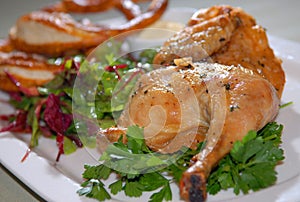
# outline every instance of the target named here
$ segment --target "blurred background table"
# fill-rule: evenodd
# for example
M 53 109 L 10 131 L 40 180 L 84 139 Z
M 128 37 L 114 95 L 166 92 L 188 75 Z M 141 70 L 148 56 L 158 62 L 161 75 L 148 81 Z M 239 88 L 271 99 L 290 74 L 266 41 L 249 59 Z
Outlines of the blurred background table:
M 300 10 L 299 12 L 300 5 L 300 1 L 296 0 L 275 1 L 273 0 L 248 1 L 236 0 L 226 1 L 206 0 L 170 0 L 169 7 L 182 7 L 203 8 L 218 4 L 227 4 L 241 7 L 256 18 L 258 24 L 262 25 L 266 29 L 268 34 L 274 36 L 300 43 Z M 55 2 L 50 0 L 29 0 L 23 1 L 13 0 L 7 1 L 1 2 L 0 11 L 0 38 L 6 38 L 9 29 L 21 15 L 40 8 L 46 5 Z M 0 169 L 0 201 L 38 201 L 43 200 L 17 179 L 5 168 L 1 164 Z M 110 13 L 100 14 L 104 18 L 109 18 L 117 14 L 116 12 L 108 12 Z

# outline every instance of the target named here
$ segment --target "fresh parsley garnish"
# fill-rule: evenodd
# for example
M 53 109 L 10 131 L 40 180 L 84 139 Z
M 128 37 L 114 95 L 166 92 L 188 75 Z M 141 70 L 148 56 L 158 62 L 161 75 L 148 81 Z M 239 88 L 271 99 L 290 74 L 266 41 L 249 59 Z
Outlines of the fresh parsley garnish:
M 207 189 L 208 193 L 215 195 L 221 190 L 225 190 L 233 188 L 234 193 L 238 195 L 241 191 L 245 194 L 249 193 L 250 190 L 256 191 L 274 184 L 277 178 L 276 175 L 275 166 L 284 159 L 283 150 L 279 147 L 281 142 L 281 135 L 283 126 L 274 122 L 268 124 L 261 130 L 259 132 L 251 131 L 240 141 L 235 142 L 231 152 L 221 160 L 216 168 L 211 174 L 208 180 Z
M 190 164 L 189 160 L 200 151 L 198 150 L 193 150 L 184 147 L 182 150 L 172 154 L 167 154 L 155 153 L 148 148 L 143 138 L 143 129 L 136 126 L 130 126 L 127 131 L 127 144 L 124 144 L 121 137 L 118 142 L 109 145 L 100 158 L 101 164 L 93 166 L 85 165 L 85 169 L 83 176 L 86 180 L 81 186 L 83 187 L 77 192 L 81 195 L 85 195 L 88 197 L 96 198 L 94 196 L 100 194 L 100 190 L 104 189 L 107 191 L 101 191 L 101 197 L 97 197 L 97 199 L 102 198 L 109 199 L 112 197 L 105 194 L 108 193 L 107 189 L 110 189 L 110 193 L 114 195 L 120 192 L 124 192 L 128 197 L 140 197 L 145 192 L 153 192 L 148 201 L 167 201 L 172 200 L 172 195 L 170 185 L 171 182 L 178 182 L 180 179 L 183 172 L 188 168 Z M 107 187 L 104 186 L 105 182 L 109 175 L 112 175 L 117 173 L 117 180 Z M 96 179 L 98 183 L 94 183 Z M 199 143 L 199 148 L 202 146 Z M 169 172 L 169 175 L 164 175 Z M 99 188 L 92 188 L 95 186 Z M 87 193 L 87 187 L 89 187 L 88 191 Z
M 170 187 L 170 183 L 177 182 L 181 179 L 182 174 L 190 165 L 190 159 L 201 150 L 202 143 L 199 144 L 197 150 L 193 150 L 185 148 L 172 154 L 162 154 L 156 153 L 148 149 L 143 138 L 143 130 L 135 125 L 128 128 L 127 137 L 128 141 L 125 145 L 121 140 L 108 146 L 100 159 L 101 163 L 95 166 L 85 165 L 85 169 L 83 176 L 86 180 L 82 185 L 82 189 L 78 190 L 78 194 L 97 199 L 101 201 L 111 198 L 111 194 L 115 195 L 121 192 L 130 197 L 140 197 L 145 192 L 151 191 L 152 195 L 150 196 L 149 201 L 165 201 L 172 200 L 172 193 Z M 280 147 L 283 126 L 273 122 L 268 124 L 261 130 L 257 132 L 251 131 L 244 137 L 242 141 L 235 142 L 231 152 L 222 159 L 213 171 L 208 179 L 207 188 L 208 193 L 215 194 L 222 190 L 226 190 L 232 188 L 237 196 L 241 191 L 245 194 L 251 190 L 255 191 L 269 186 L 275 183 L 277 178 L 276 175 L 275 166 L 284 159 L 283 151 Z M 106 186 L 108 177 L 115 174 L 116 180 L 111 184 Z

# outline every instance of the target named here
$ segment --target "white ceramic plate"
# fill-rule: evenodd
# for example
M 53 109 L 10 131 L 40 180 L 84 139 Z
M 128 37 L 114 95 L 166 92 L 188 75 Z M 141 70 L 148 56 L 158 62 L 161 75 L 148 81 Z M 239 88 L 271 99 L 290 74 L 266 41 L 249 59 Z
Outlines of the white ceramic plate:
M 21 163 L 21 160 L 27 149 L 29 135 L 24 134 L 20 135 L 14 135 L 10 133 L 2 133 L 0 136 L 0 157 L 1 163 L 30 188 L 47 201 L 87 201 L 91 200 L 84 197 L 80 197 L 75 193 L 79 188 L 82 181 L 81 176 L 84 163 L 93 164 L 97 163 L 84 148 L 71 155 L 62 156 L 59 163 L 55 163 L 55 159 L 57 152 L 57 148 L 54 141 L 49 139 L 41 138 L 38 147 L 29 156 L 25 162 Z M 253 201 L 253 197 L 259 201 L 296 201 L 300 199 L 300 159 L 300 95 L 300 44 L 293 43 L 279 38 L 270 37 L 270 42 L 277 55 L 283 60 L 283 66 L 286 73 L 287 81 L 282 100 L 283 103 L 293 101 L 293 105 L 283 109 L 281 109 L 277 121 L 285 126 L 284 131 L 282 148 L 283 146 L 286 158 L 283 163 L 277 167 L 278 175 L 278 180 L 275 186 L 244 196 L 236 196 L 230 191 L 222 192 L 215 196 L 208 196 L 208 201 Z M 121 195 L 116 197 L 116 200 L 146 201 L 150 195 L 145 195 L 140 199 L 128 198 Z M 10 106 L 0 102 L 1 113 L 9 112 L 13 110 Z M 179 200 L 178 187 L 173 186 L 173 198 L 175 202 Z M 0 93 L 0 100 L 7 99 L 6 93 Z

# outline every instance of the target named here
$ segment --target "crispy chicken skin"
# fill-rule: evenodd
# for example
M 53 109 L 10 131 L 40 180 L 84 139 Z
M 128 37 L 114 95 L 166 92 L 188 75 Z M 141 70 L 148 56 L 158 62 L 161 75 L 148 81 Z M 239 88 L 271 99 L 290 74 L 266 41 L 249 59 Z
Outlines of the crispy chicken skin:
M 284 88 L 285 80 L 285 75 L 283 70 L 281 66 L 281 60 L 275 56 L 273 51 L 270 47 L 268 43 L 267 36 L 264 29 L 259 26 L 254 26 L 252 27 L 239 27 L 237 31 L 233 33 L 233 35 L 228 43 L 217 52 L 211 56 L 212 60 L 215 62 L 227 65 L 236 65 L 240 64 L 244 67 L 249 69 L 270 81 L 273 85 L 277 91 L 279 97 L 281 97 Z
M 173 63 L 174 58 L 192 57 L 194 61 L 199 61 L 208 57 L 217 51 L 229 41 L 231 37 L 233 32 L 240 24 L 240 20 L 237 16 L 228 14 L 232 11 L 232 7 L 225 7 L 211 8 L 207 10 L 199 10 L 204 12 L 205 19 L 195 17 L 198 13 L 193 15 L 192 18 L 186 27 L 181 31 L 177 33 L 172 37 L 165 42 L 161 48 L 158 54 L 155 56 L 154 61 L 155 64 L 165 64 L 169 65 Z M 213 13 L 214 15 L 210 14 L 211 10 L 215 11 L 216 10 L 221 13 Z
M 190 201 L 203 201 L 206 197 L 206 180 L 211 170 L 217 163 L 222 158 L 230 151 L 234 142 L 243 138 L 249 130 L 259 130 L 266 124 L 274 119 L 279 109 L 279 100 L 275 89 L 269 81 L 240 66 L 236 67 L 217 64 L 201 63 L 197 63 L 184 66 L 173 66 L 153 71 L 141 77 L 131 98 L 127 107 L 121 116 L 118 125 L 125 128 L 134 124 L 144 127 L 144 135 L 146 143 L 153 150 L 165 153 L 176 151 L 183 146 L 194 148 L 198 142 L 206 140 L 206 145 L 202 151 L 193 158 L 194 163 L 184 174 L 180 183 L 181 195 L 183 199 Z
M 204 60 L 227 65 L 241 65 L 246 68 L 253 70 L 253 72 L 267 78 L 273 85 L 277 91 L 279 97 L 281 97 L 285 82 L 285 76 L 281 66 L 281 60 L 276 57 L 269 45 L 266 33 L 264 29 L 256 23 L 254 18 L 239 8 L 234 8 L 230 6 L 214 6 L 207 9 L 201 9 L 192 16 L 186 28 L 169 39 L 165 43 L 154 59 L 154 64 L 172 64 L 174 58 L 188 57 L 192 56 L 194 61 L 199 61 Z

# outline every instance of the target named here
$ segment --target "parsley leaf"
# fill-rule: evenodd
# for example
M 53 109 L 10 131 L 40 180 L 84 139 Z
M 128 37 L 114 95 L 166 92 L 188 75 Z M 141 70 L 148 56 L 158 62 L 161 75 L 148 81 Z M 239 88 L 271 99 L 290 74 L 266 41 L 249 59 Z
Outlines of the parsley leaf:
M 169 183 L 166 183 L 164 186 L 159 192 L 152 194 L 149 201 L 152 202 L 162 201 L 166 200 L 167 201 L 171 201 L 172 199 L 172 194 Z
M 118 193 L 122 191 L 122 180 L 120 179 L 111 184 L 109 186 L 110 189 L 112 194 L 116 195 Z
M 126 136 L 128 141 L 125 145 L 120 137 L 118 142 L 109 145 L 101 157 L 102 164 L 94 166 L 85 165 L 85 171 L 82 177 L 86 179 L 78 193 L 84 195 L 101 200 L 105 200 L 111 198 L 102 181 L 108 178 L 112 173 L 117 174 L 117 178 L 113 183 L 108 186 L 111 194 L 117 194 L 121 192 L 130 197 L 139 197 L 145 192 L 151 192 L 149 201 L 153 202 L 168 201 L 172 200 L 172 192 L 170 187 L 170 183 L 180 181 L 183 172 L 190 166 L 190 159 L 200 151 L 202 147 L 202 142 L 195 151 L 184 147 L 180 150 L 172 154 L 165 154 L 155 153 L 147 147 L 143 138 L 143 129 L 136 126 L 132 126 L 128 128 Z M 274 122 L 268 124 L 261 130 L 257 132 L 251 131 L 240 141 L 235 143 L 231 152 L 222 159 L 216 168 L 211 174 L 208 180 L 207 189 L 208 193 L 215 194 L 222 190 L 233 189 L 235 194 L 243 193 L 246 194 L 251 190 L 256 191 L 276 183 L 276 175 L 275 166 L 284 159 L 283 150 L 279 148 L 281 141 L 282 126 Z
M 88 179 L 96 179 L 100 178 L 103 179 L 107 179 L 109 176 L 111 171 L 110 168 L 107 167 L 101 164 L 96 166 L 86 165 L 84 166 L 85 170 L 83 174 L 82 173 L 83 178 Z
M 85 187 L 81 189 L 76 192 L 80 195 L 84 195 L 91 198 L 94 198 L 100 201 L 103 201 L 107 199 L 111 199 L 111 197 L 104 187 L 104 185 L 101 181 L 95 180 L 92 180 L 85 182 L 81 185 Z
M 143 185 L 138 182 L 140 181 L 127 181 L 124 187 L 124 191 L 127 196 L 134 197 L 138 197 L 142 195 L 143 189 Z
M 179 151 L 173 154 L 165 154 L 155 153 L 148 148 L 143 137 L 143 129 L 136 126 L 132 126 L 127 128 L 127 144 L 122 143 L 122 138 L 118 141 L 108 146 L 106 150 L 103 154 L 100 159 L 103 163 L 95 166 L 85 165 L 85 171 L 82 176 L 87 180 L 82 185 L 80 193 L 89 197 L 93 196 L 86 191 L 86 188 L 92 186 L 97 186 L 100 191 L 99 184 L 95 183 L 95 180 L 104 180 L 108 178 L 110 174 L 114 173 L 118 174 L 119 178 L 108 186 L 112 194 L 116 194 L 124 190 L 125 195 L 132 197 L 137 197 L 141 196 L 143 192 L 153 192 L 149 199 L 151 201 L 165 201 L 172 200 L 172 193 L 170 187 L 170 182 L 174 181 L 178 182 L 180 179 L 182 174 L 189 166 L 189 162 L 192 157 L 200 151 L 201 143 L 197 150 L 192 150 L 184 147 Z M 163 175 L 168 172 L 175 177 L 170 179 L 169 179 Z M 105 191 L 100 192 L 104 195 L 101 197 L 105 198 Z M 100 190 L 104 189 L 103 185 Z M 170 159 L 176 159 L 171 161 Z
M 275 183 L 277 178 L 276 175 L 275 166 L 284 159 L 283 150 L 279 148 L 281 141 L 281 135 L 283 126 L 274 122 L 266 125 L 262 130 L 257 132 L 251 131 L 240 141 L 235 142 L 231 152 L 221 160 L 216 168 L 211 174 L 208 180 L 207 191 L 211 194 L 216 194 L 222 189 L 226 190 L 230 188 L 233 188 L 235 194 L 239 194 L 242 191 L 245 195 L 251 190 L 255 191 L 269 186 Z

